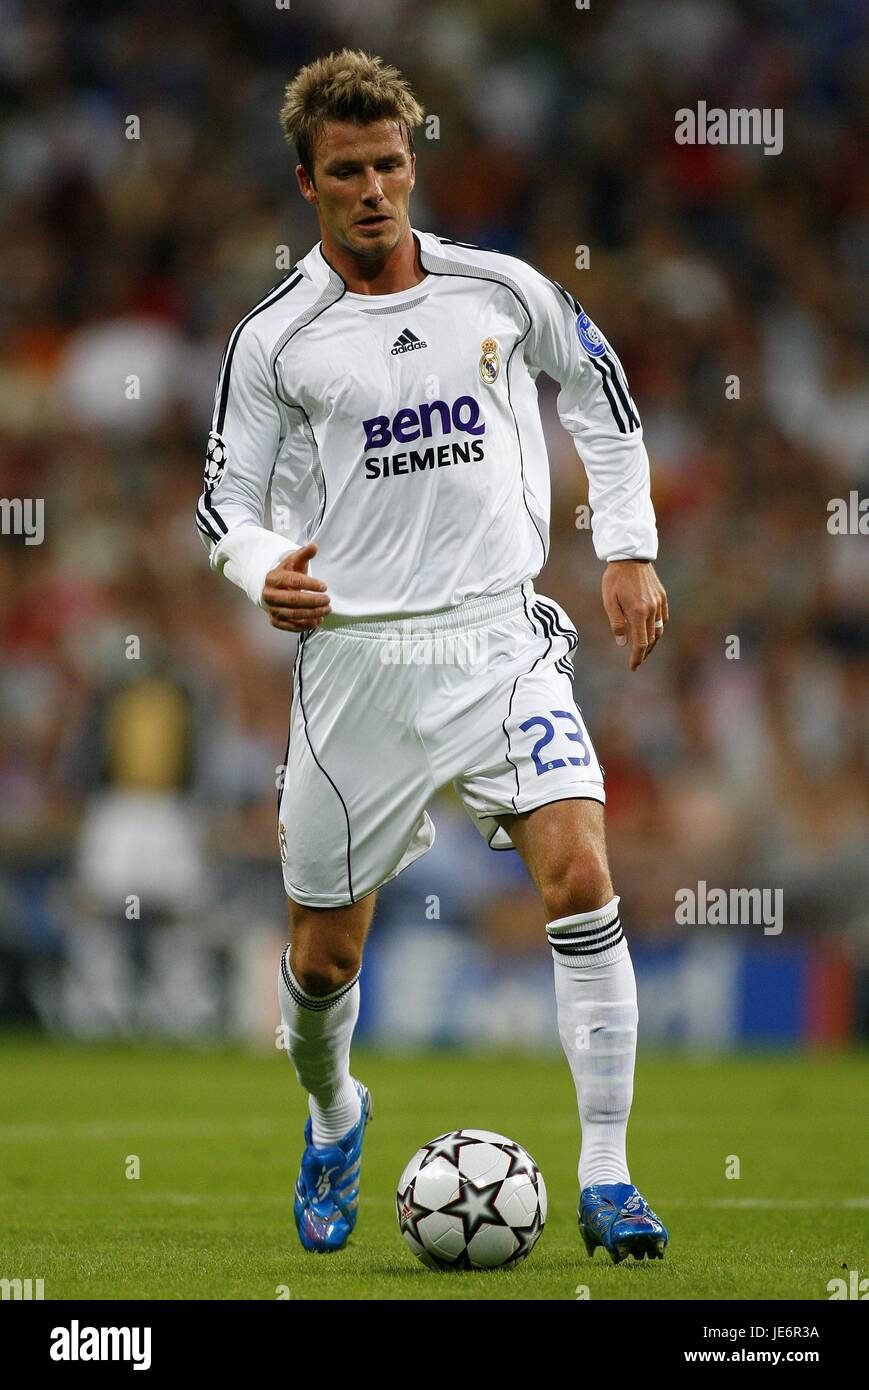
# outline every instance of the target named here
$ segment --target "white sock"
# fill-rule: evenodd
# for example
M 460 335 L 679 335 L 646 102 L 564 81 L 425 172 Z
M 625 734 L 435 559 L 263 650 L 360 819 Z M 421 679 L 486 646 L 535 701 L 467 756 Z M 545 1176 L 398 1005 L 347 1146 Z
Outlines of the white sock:
M 576 1086 L 582 1132 L 579 1177 L 580 1189 L 596 1183 L 630 1183 L 626 1154 L 627 1123 L 631 1107 L 638 1018 L 636 986 L 633 968 L 618 916 L 619 897 L 615 897 L 601 909 L 548 922 L 547 935 L 553 950 L 558 1024 L 561 1040 Z
M 314 1146 L 322 1147 L 336 1143 L 358 1122 L 361 1111 L 360 1099 L 349 1072 L 349 1059 L 352 1036 L 359 1012 L 359 975 L 328 996 L 313 996 L 305 993 L 290 970 L 288 946 L 282 954 L 278 982 L 278 993 L 282 1019 L 286 1029 L 287 1051 L 300 1083 L 308 1093 Z

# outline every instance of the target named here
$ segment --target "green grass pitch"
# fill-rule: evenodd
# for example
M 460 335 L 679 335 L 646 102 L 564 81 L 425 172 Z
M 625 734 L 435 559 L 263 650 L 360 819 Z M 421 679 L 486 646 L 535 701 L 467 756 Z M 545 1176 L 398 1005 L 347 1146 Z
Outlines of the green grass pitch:
M 15 1039 L 0 1045 L 0 1277 L 44 1280 L 45 1298 L 222 1299 L 335 1299 L 576 1299 L 586 1287 L 590 1299 L 828 1299 L 827 1282 L 855 1268 L 869 1274 L 866 1105 L 869 1060 L 865 1054 L 765 1055 L 693 1059 L 671 1054 L 644 1054 L 639 1062 L 629 1143 L 632 1176 L 672 1233 L 665 1261 L 613 1265 L 601 1251 L 588 1260 L 575 1221 L 578 1128 L 570 1073 L 561 1059 L 433 1053 L 390 1055 L 355 1050 L 352 1068 L 373 1090 L 374 1117 L 366 1138 L 360 1218 L 350 1246 L 332 1257 L 305 1254 L 298 1245 L 290 1209 L 306 1104 L 285 1056 L 133 1047 L 67 1047 Z M 549 1192 L 549 1219 L 531 1258 L 513 1270 L 461 1275 L 432 1274 L 416 1261 L 399 1235 L 394 1208 L 395 1181 L 420 1143 L 462 1125 L 495 1129 L 526 1145 L 542 1168 Z M 740 1178 L 725 1177 L 729 1155 L 739 1158 Z M 140 1178 L 125 1176 L 132 1155 L 139 1159 Z

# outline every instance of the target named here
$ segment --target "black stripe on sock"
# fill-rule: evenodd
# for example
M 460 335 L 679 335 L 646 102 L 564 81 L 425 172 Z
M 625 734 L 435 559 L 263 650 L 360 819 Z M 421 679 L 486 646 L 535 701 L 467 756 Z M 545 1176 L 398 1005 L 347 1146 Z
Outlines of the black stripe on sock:
M 570 941 L 589 941 L 606 933 L 619 923 L 620 919 L 616 916 L 605 922 L 601 922 L 587 928 L 575 928 L 564 930 L 560 930 L 547 927 L 547 934 L 554 939 Z
M 548 937 L 551 946 L 559 954 L 574 957 L 588 956 L 598 954 L 616 945 L 625 938 L 620 925 L 610 939 L 602 940 L 600 944 L 593 945 L 578 943 L 561 943 Z
M 288 947 L 284 947 L 281 957 L 281 971 L 284 983 L 289 994 L 299 1006 L 315 1012 L 328 1010 L 338 1004 L 354 986 L 358 982 L 359 973 L 337 993 L 326 998 L 320 999 L 307 995 L 299 989 L 290 975 L 287 963 L 287 953 Z
M 608 918 L 585 926 L 575 925 L 565 929 L 559 929 L 548 923 L 547 930 L 548 935 L 558 936 L 562 939 L 577 939 L 581 937 L 591 937 L 619 923 L 619 914 L 617 910 L 613 910 Z
M 615 928 L 620 926 L 620 917 L 616 917 L 607 922 L 598 924 L 591 928 L 580 930 L 559 931 L 547 929 L 547 936 L 554 941 L 562 941 L 574 944 L 591 944 L 609 934 Z

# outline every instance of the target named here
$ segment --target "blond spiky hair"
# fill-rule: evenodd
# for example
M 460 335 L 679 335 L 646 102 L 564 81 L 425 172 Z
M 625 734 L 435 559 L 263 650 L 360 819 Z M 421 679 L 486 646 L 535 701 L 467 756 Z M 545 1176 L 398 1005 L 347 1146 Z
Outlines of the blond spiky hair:
M 384 63 L 382 59 L 359 50 L 344 49 L 305 65 L 287 86 L 280 118 L 286 137 L 295 146 L 299 162 L 313 176 L 314 144 L 326 120 L 350 120 L 367 123 L 389 117 L 398 121 L 409 151 L 413 151 L 412 130 L 422 122 L 425 113 L 408 84 L 397 69 Z

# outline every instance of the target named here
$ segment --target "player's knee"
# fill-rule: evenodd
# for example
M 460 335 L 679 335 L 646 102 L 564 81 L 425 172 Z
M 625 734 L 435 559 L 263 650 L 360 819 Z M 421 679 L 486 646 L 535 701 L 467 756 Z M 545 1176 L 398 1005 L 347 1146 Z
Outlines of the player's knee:
M 544 895 L 549 921 L 593 911 L 605 905 L 614 896 L 605 853 L 596 846 L 590 845 L 575 850 L 565 864 L 562 871 L 546 886 Z
M 318 953 L 300 953 L 299 957 L 293 956 L 292 965 L 293 973 L 304 993 L 314 996 L 323 996 L 333 993 L 352 980 L 359 972 L 361 961 L 356 954 L 348 951 L 334 957 L 328 957 Z

